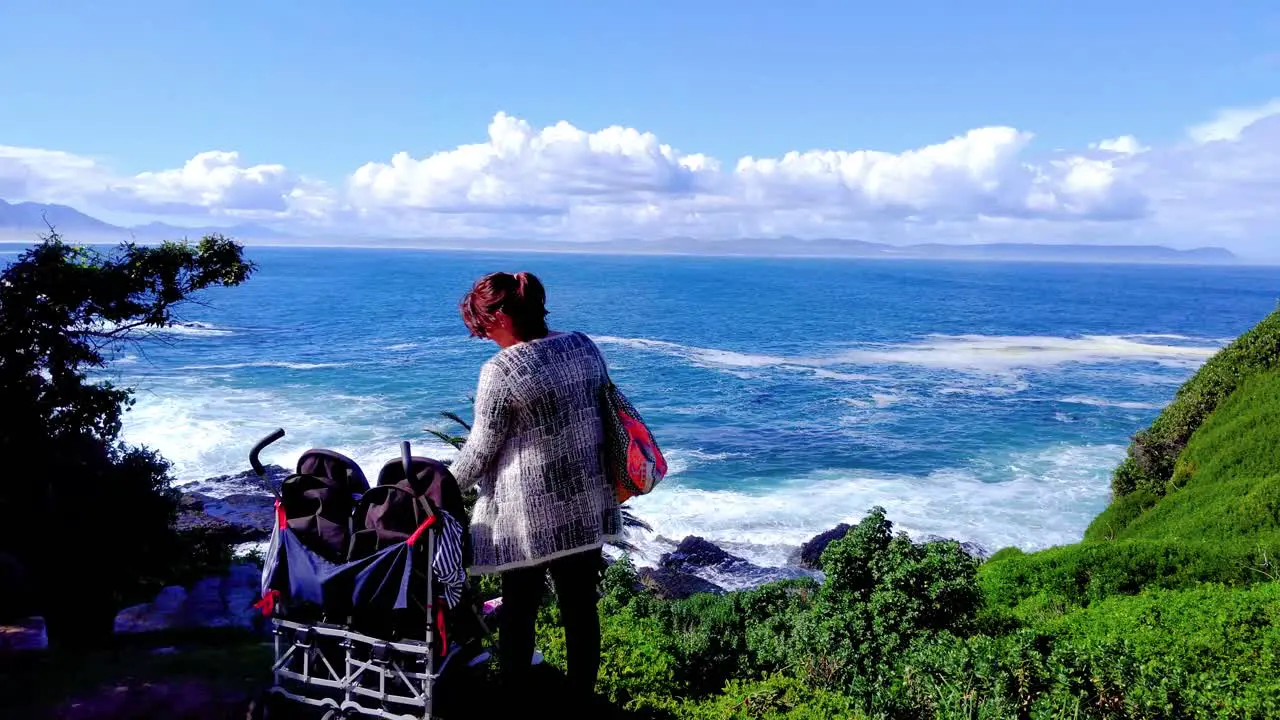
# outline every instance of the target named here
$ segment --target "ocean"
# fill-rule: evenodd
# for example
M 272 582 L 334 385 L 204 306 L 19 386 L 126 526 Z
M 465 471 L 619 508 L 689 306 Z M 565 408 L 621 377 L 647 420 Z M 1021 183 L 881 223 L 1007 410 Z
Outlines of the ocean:
M 1133 432 L 1148 424 L 1202 362 L 1277 306 L 1280 268 L 1090 265 L 910 261 L 746 259 L 249 247 L 248 254 L 260 269 L 244 286 L 210 292 L 183 314 L 184 325 L 124 349 L 108 374 L 136 388 L 137 405 L 126 415 L 124 439 L 160 450 L 182 484 L 248 469 L 247 452 L 257 438 L 280 426 L 288 433 L 263 459 L 289 467 L 306 447 L 326 447 L 350 454 L 372 475 L 408 439 L 419 452 L 446 459 L 455 453 L 423 430 L 448 427 L 443 410 L 467 417 L 478 369 L 495 346 L 467 336 L 456 305 L 475 278 L 494 269 L 533 271 L 548 287 L 551 326 L 584 331 L 601 346 L 617 382 L 647 419 L 670 462 L 670 475 L 657 491 L 630 504 L 655 530 L 633 537 L 648 564 L 685 535 L 698 534 L 761 565 L 781 565 L 800 542 L 841 522 L 855 522 L 877 504 L 902 531 L 973 541 L 991 550 L 1013 545 L 1029 550 L 1075 541 L 1108 500 L 1109 477 Z M 223 484 L 215 493 L 254 489 Z

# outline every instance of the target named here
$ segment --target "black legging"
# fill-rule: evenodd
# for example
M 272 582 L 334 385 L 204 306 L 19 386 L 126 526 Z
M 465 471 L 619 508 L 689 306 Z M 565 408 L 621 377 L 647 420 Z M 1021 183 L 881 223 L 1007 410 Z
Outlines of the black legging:
M 546 589 L 546 576 L 549 571 L 554 584 L 566 641 L 567 673 L 570 684 L 580 697 L 589 696 L 596 684 L 600 661 L 601 632 L 597 607 L 600 572 L 603 566 L 602 552 L 598 549 L 561 558 L 537 567 L 508 571 L 502 574 L 503 600 L 499 624 L 499 660 L 504 683 L 512 693 L 524 690 L 534 650 L 536 617 Z

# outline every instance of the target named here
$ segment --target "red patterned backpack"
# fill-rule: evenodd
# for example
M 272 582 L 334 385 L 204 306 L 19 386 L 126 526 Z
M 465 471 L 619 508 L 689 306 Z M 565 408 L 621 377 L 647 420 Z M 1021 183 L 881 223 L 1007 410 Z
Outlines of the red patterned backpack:
M 649 493 L 661 482 L 667 471 L 667 463 L 651 433 L 632 404 L 608 378 L 602 391 L 603 418 L 605 434 L 607 466 L 606 471 L 614 484 L 619 502 L 624 502 L 632 497 Z

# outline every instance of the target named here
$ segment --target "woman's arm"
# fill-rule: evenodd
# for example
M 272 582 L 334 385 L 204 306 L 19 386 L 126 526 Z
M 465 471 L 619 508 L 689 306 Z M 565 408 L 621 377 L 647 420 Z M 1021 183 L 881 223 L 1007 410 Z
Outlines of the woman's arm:
M 510 392 L 506 379 L 501 372 L 490 363 L 486 363 L 481 370 L 476 394 L 473 426 L 458 456 L 452 464 L 450 469 L 460 488 L 464 492 L 477 483 L 482 475 L 490 466 L 503 446 L 509 426 L 510 410 L 509 406 Z

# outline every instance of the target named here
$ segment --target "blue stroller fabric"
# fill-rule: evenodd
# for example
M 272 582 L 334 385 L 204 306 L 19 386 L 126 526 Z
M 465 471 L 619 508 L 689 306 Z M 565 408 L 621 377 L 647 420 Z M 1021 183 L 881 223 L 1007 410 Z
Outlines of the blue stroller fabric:
M 391 545 L 366 557 L 342 563 L 329 561 L 306 546 L 291 528 L 276 528 L 268 564 L 264 569 L 265 591 L 276 591 L 288 603 L 314 603 L 330 615 L 343 616 L 356 607 L 369 611 L 410 609 L 415 564 L 423 560 L 412 539 Z M 440 525 L 426 531 L 437 531 L 435 554 L 429 569 L 446 607 L 452 609 L 460 602 L 466 582 L 466 572 L 462 562 L 462 526 L 449 514 L 441 509 L 436 516 Z

